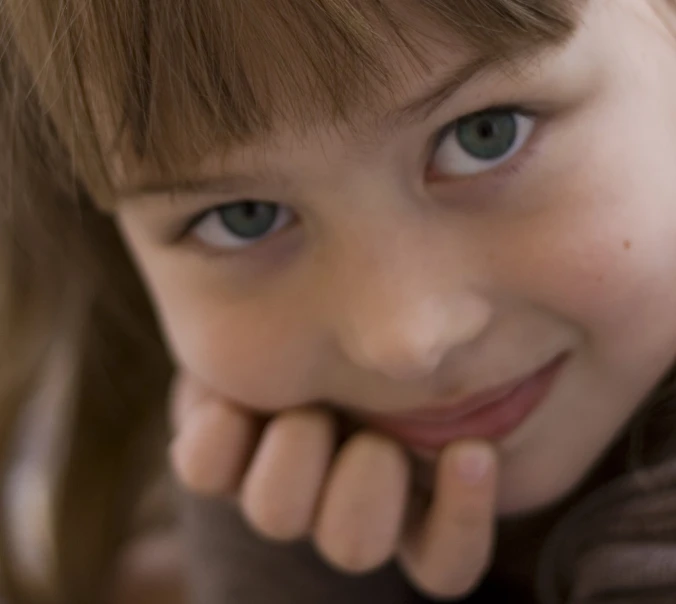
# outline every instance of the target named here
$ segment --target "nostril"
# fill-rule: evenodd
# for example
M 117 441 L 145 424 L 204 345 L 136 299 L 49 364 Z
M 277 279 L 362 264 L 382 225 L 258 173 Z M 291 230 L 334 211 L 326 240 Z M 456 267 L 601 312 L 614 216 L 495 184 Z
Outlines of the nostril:
M 363 333 L 353 350 L 352 361 L 370 371 L 375 371 L 398 381 L 410 381 L 428 377 L 436 372 L 438 368 L 443 361 L 447 347 L 440 338 L 430 339 L 420 332 L 408 335 L 394 331 L 388 334 Z
M 358 324 L 347 325 L 343 333 L 345 350 L 351 362 L 370 372 L 376 372 L 398 381 L 410 381 L 428 378 L 438 371 L 447 357 L 461 347 L 465 347 L 482 335 L 490 322 L 491 310 L 489 304 L 477 299 L 471 306 L 467 301 L 456 300 L 445 305 L 431 305 L 428 300 L 418 305 L 418 309 L 410 309 L 410 305 L 403 305 L 394 312 L 382 307 L 379 312 L 359 316 Z M 415 311 L 403 313 L 401 308 Z

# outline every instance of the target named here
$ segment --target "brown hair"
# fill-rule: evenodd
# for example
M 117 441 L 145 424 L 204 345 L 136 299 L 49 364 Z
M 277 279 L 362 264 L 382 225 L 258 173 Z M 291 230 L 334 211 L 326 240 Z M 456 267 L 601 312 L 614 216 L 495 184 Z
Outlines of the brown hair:
M 564 40 L 574 31 L 581 0 L 251 0 L 105 0 L 1 0 L 0 5 L 0 244 L 0 440 L 4 471 L 0 541 L 6 589 L 19 601 L 95 602 L 133 504 L 133 497 L 112 494 L 138 492 L 163 443 L 163 404 L 170 367 L 149 304 L 109 216 L 95 209 L 113 210 L 120 174 L 127 175 L 140 165 L 155 179 L 173 178 L 212 151 L 265 134 L 282 120 L 303 128 L 323 119 L 348 121 L 355 107 L 373 106 L 390 91 L 391 76 L 384 58 L 393 44 L 424 68 L 417 24 L 432 23 L 440 35 L 458 31 L 479 57 L 509 57 Z M 45 559 L 36 562 L 21 551 L 27 532 L 18 530 L 16 510 L 22 489 L 42 497 L 35 510 L 42 522 Z M 42 426 L 41 447 L 25 452 L 35 424 Z M 138 468 L 139 455 L 148 460 L 148 468 Z M 36 474 L 44 488 L 35 491 Z

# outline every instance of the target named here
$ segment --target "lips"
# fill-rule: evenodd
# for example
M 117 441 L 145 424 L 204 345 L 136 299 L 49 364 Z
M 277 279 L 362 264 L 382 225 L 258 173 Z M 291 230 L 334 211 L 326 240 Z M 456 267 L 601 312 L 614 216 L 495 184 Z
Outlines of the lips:
M 368 415 L 367 422 L 371 427 L 413 448 L 428 450 L 439 450 L 452 441 L 471 438 L 493 440 L 499 440 L 515 430 L 542 404 L 551 390 L 568 357 L 562 355 L 526 377 L 468 398 L 456 404 L 438 406 L 411 413 L 395 415 Z

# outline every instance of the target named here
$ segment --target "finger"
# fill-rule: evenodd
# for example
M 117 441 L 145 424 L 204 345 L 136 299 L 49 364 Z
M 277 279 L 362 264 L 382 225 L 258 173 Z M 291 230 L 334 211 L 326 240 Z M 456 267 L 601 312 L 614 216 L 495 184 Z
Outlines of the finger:
M 194 379 L 184 372 L 179 372 L 174 378 L 171 384 L 169 392 L 169 417 L 171 429 L 176 433 L 185 422 L 190 412 L 204 402 L 207 396 L 206 389 L 202 386 Z
M 455 598 L 467 596 L 480 582 L 489 565 L 492 554 L 495 507 L 497 464 L 495 453 L 490 446 L 482 443 L 464 443 L 449 447 L 442 454 L 438 463 L 435 487 L 430 507 L 419 525 L 408 528 L 398 557 L 404 571 L 420 590 L 435 598 Z
M 284 541 L 299 539 L 309 534 L 319 499 L 335 448 L 335 427 L 332 415 L 326 412 L 314 409 L 288 412 L 273 419 L 267 426 L 243 483 L 240 501 L 244 515 L 254 529 L 267 538 Z
M 392 441 L 375 434 L 362 433 L 355 436 L 342 448 L 334 464 L 321 504 L 314 532 L 315 545 L 328 562 L 344 572 L 359 573 L 375 570 L 393 556 L 402 531 L 410 482 L 409 462 L 403 449 Z
M 179 481 L 187 490 L 202 496 L 217 496 L 232 495 L 239 487 L 250 459 L 253 453 L 259 434 L 258 421 L 252 414 L 219 398 L 211 396 L 206 400 L 194 405 L 192 409 L 181 418 L 177 433 L 170 448 L 170 462 Z

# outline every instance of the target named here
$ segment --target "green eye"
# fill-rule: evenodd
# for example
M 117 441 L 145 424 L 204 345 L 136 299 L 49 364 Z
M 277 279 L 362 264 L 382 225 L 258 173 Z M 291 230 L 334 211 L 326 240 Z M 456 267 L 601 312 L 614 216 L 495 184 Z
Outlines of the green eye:
M 280 207 L 275 204 L 260 202 L 247 201 L 224 206 L 216 211 L 224 227 L 234 235 L 244 239 L 258 239 L 266 235 L 275 224 Z
M 517 139 L 518 131 L 518 125 L 516 117 L 513 112 L 496 111 L 483 113 L 463 118 L 458 121 L 456 129 L 458 142 L 463 150 L 477 159 L 489 161 L 497 159 L 509 153 Z
M 502 164 L 521 151 L 531 137 L 535 127 L 536 119 L 516 110 L 495 109 L 469 115 L 461 118 L 442 131 L 432 161 L 432 166 L 437 174 L 452 177 L 461 177 L 479 174 L 490 170 Z
M 205 213 L 193 228 L 194 236 L 210 247 L 224 249 L 234 249 L 248 247 L 282 229 L 292 221 L 294 216 L 292 212 L 284 206 L 275 203 L 251 201 L 224 204 Z

